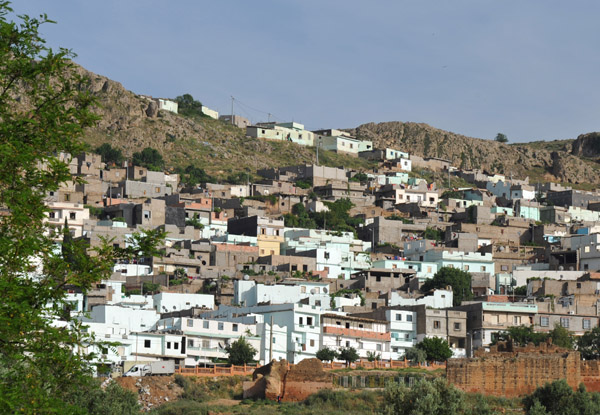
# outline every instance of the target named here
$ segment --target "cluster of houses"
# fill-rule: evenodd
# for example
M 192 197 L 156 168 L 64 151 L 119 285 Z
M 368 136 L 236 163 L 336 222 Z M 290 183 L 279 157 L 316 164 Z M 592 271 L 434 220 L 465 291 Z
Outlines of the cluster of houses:
M 559 325 L 578 335 L 599 325 L 600 275 L 600 193 L 576 190 L 553 183 L 535 184 L 478 171 L 461 171 L 442 159 L 417 157 L 395 149 L 374 149 L 371 144 L 337 130 L 306 131 L 300 123 L 261 124 L 246 127 L 248 136 L 296 142 L 379 161 L 376 170 L 363 172 L 317 165 L 284 166 L 257 171 L 263 180 L 240 185 L 207 183 L 189 189 L 182 186 L 177 175 L 151 171 L 139 166 L 107 166 L 98 155 L 88 153 L 66 158 L 73 174 L 85 180 L 67 184 L 47 196 L 48 224 L 60 230 L 67 225 L 73 237 L 85 239 L 93 248 L 108 238 L 115 246 L 126 247 L 136 231 L 161 228 L 167 235 L 161 256 L 114 264 L 114 274 L 85 294 L 72 287 L 68 294 L 70 315 L 86 324 L 88 332 L 117 346 L 99 349 L 97 363 L 124 369 L 138 361 L 171 359 L 181 366 L 206 365 L 227 357 L 227 346 L 243 336 L 256 350 L 255 360 L 264 363 L 276 358 L 296 362 L 314 356 L 320 349 L 354 347 L 362 358 L 402 359 L 406 351 L 428 336 L 446 339 L 456 357 L 472 356 L 473 350 L 490 346 L 499 332 L 515 326 L 533 326 L 536 331 L 547 332 Z M 345 199 L 352 201 L 350 216 L 361 219 L 354 232 L 286 226 L 285 216 L 300 204 L 310 214 L 329 210 L 328 203 Z M 425 292 L 421 286 L 445 266 L 469 272 L 474 300 L 453 304 L 452 287 Z M 417 168 L 434 172 L 443 179 L 430 183 L 410 171 Z M 447 188 L 444 177 L 460 178 L 469 186 Z

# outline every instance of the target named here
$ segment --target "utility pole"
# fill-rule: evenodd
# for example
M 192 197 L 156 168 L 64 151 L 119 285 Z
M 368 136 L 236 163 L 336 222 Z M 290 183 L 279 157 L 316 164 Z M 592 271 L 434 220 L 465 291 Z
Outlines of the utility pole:
M 319 163 L 319 143 L 317 143 L 316 148 L 316 164 L 318 167 Z
M 231 96 L 232 103 L 231 104 L 231 124 L 234 125 L 234 98 L 235 97 Z
M 271 314 L 270 325 L 270 333 L 269 340 L 270 338 L 269 357 L 269 361 L 270 363 L 273 359 L 273 317 Z

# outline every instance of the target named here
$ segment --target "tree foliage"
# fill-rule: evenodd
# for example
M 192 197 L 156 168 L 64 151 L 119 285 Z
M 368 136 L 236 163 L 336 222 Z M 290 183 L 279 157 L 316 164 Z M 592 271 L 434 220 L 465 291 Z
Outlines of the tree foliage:
M 119 166 L 122 165 L 125 159 L 120 149 L 113 148 L 110 144 L 105 143 L 95 149 L 94 152 L 102 157 L 103 161 L 108 164 L 113 163 Z
M 208 174 L 207 174 L 205 170 L 191 164 L 184 168 L 178 168 L 177 171 L 181 178 L 181 182 L 187 186 L 191 186 L 202 185 L 208 182 L 213 182 L 216 180 Z
M 344 347 L 346 348 L 341 348 L 338 353 L 338 356 L 340 359 L 345 361 L 347 365 L 349 365 L 354 362 L 358 360 L 360 358 L 355 348 L 351 347 Z
M 66 287 L 73 287 L 86 293 L 94 283 L 110 278 L 114 261 L 120 253 L 108 244 L 103 244 L 90 256 L 86 244 L 64 235 L 62 249 L 58 249 L 45 220 L 48 210 L 44 202 L 49 192 L 57 191 L 62 184 L 77 179 L 71 176 L 68 165 L 69 157 L 60 154 L 78 154 L 85 149 L 79 139 L 84 129 L 95 124 L 97 118 L 90 110 L 96 102 L 88 91 L 89 80 L 79 75 L 76 67 L 71 61 L 72 53 L 64 48 L 56 51 L 47 47 L 39 34 L 40 25 L 51 22 L 44 14 L 37 19 L 21 15 L 16 23 L 8 20 L 11 10 L 8 2 L 0 1 L 0 207 L 4 213 L 0 218 L 0 290 L 2 297 L 0 304 L 0 413 L 87 413 L 73 394 L 85 385 L 91 385 L 90 396 L 98 391 L 91 381 L 89 363 L 94 356 L 87 346 L 102 345 L 84 331 L 80 322 L 71 318 L 66 300 Z
M 445 361 L 451 357 L 452 357 L 452 352 L 447 341 L 441 338 L 437 337 L 433 337 L 429 338 L 424 338 L 421 342 L 416 345 L 416 348 L 424 351 L 426 355 L 426 361 Z
M 523 400 L 523 404 L 528 415 L 565 415 L 596 414 L 600 413 L 600 394 L 587 392 L 582 383 L 576 391 L 567 383 L 565 379 L 561 379 L 537 388 L 531 395 L 526 396 Z
M 226 346 L 226 351 L 228 355 L 228 359 L 230 364 L 235 365 L 241 365 L 245 364 L 250 363 L 254 360 L 254 356 L 257 352 L 255 348 L 249 343 L 246 340 L 242 335 L 240 338 L 231 344 Z
M 427 354 L 423 349 L 415 347 L 408 348 L 405 352 L 404 358 L 412 363 L 416 364 L 423 363 L 427 360 Z
M 338 356 L 338 353 L 334 350 L 327 347 L 323 347 L 325 348 L 319 350 L 316 354 L 317 359 L 321 360 L 322 361 L 331 361 L 335 360 Z
M 155 149 L 150 147 L 146 147 L 140 152 L 135 152 L 132 157 L 132 161 L 135 166 L 140 166 L 145 167 L 152 171 L 160 171 L 164 170 L 165 163 L 163 158 L 159 151 Z
M 448 286 L 452 286 L 453 296 L 453 305 L 456 306 L 460 305 L 465 300 L 469 300 L 473 298 L 473 295 L 471 289 L 471 274 L 456 268 L 443 267 L 439 269 L 432 279 L 427 280 L 423 285 L 421 289 L 422 291 L 426 291 L 434 289 L 444 289 Z
M 511 338 L 515 345 L 522 346 L 532 343 L 537 346 L 551 338 L 554 345 L 565 348 L 570 349 L 574 348 L 575 340 L 573 334 L 571 333 L 565 328 L 557 324 L 549 333 L 535 332 L 533 325 L 529 326 L 523 326 L 525 325 L 511 327 L 504 331 L 498 332 L 493 342 L 494 344 L 498 341 L 505 341 Z
M 595 360 L 600 359 L 600 327 L 594 327 L 592 330 L 587 332 L 577 340 L 577 348 L 580 353 L 582 358 L 588 360 Z
M 508 141 L 508 139 L 506 135 L 502 133 L 498 133 L 495 138 L 495 141 L 502 143 L 507 143 Z
M 184 94 L 184 95 L 176 97 L 175 101 L 178 103 L 178 113 L 185 116 L 203 116 L 202 109 L 202 103 L 194 99 L 192 95 L 188 94 Z
M 385 388 L 384 395 L 382 413 L 386 415 L 455 415 L 468 413 L 465 401 L 465 394 L 459 390 L 442 378 L 437 378 L 432 381 L 422 379 L 410 388 L 403 383 L 398 384 L 394 383 Z

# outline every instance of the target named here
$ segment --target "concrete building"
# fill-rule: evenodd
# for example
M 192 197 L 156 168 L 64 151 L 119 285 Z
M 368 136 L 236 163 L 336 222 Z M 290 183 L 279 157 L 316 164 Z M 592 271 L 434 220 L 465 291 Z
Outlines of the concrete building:
M 377 320 L 361 317 L 338 315 L 340 314 L 323 314 L 321 317 L 321 327 L 322 333 L 321 337 L 320 348 L 328 348 L 336 350 L 347 347 L 351 347 L 355 348 L 361 358 L 367 358 L 369 354 L 380 355 L 383 360 L 390 360 L 390 345 L 391 335 L 389 329 L 389 324 L 387 321 Z
M 84 235 L 84 225 L 85 221 L 89 220 L 89 209 L 84 207 L 84 205 L 79 203 L 61 202 L 50 202 L 46 204 L 50 210 L 46 214 L 47 217 L 44 222 L 54 231 L 57 239 L 62 239 L 62 229 L 66 222 L 67 223 L 72 236 L 76 238 L 80 237 Z
M 228 124 L 234 125 L 238 127 L 238 128 L 245 129 L 252 124 L 251 123 L 247 118 L 237 115 L 221 115 L 218 119 Z
M 460 306 L 454 307 L 453 309 L 463 311 L 467 313 L 469 339 L 472 339 L 472 350 L 489 346 L 496 337 L 498 332 L 506 330 L 511 327 L 528 326 L 534 324 L 534 318 L 538 310 L 537 305 L 526 303 L 488 302 L 465 302 Z

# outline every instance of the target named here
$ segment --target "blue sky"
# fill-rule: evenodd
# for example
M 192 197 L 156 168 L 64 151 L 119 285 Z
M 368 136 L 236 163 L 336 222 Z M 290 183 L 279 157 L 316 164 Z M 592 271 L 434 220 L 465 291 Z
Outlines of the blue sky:
M 511 142 L 573 138 L 580 134 L 600 130 L 600 100 L 595 98 L 600 85 L 600 33 L 597 29 L 600 1 L 501 1 L 473 0 L 433 1 L 274 0 L 238 1 L 150 0 L 28 0 L 13 3 L 14 12 L 36 16 L 44 12 L 59 24 L 43 26 L 42 32 L 51 47 L 68 47 L 78 54 L 76 61 L 88 69 L 117 81 L 137 93 L 169 98 L 189 92 L 206 106 L 230 114 L 231 95 L 239 101 L 234 111 L 256 122 L 270 119 L 303 122 L 307 128 L 351 128 L 367 122 L 400 121 L 425 122 L 435 127 L 475 137 L 492 139 L 499 132 L 506 134 Z

